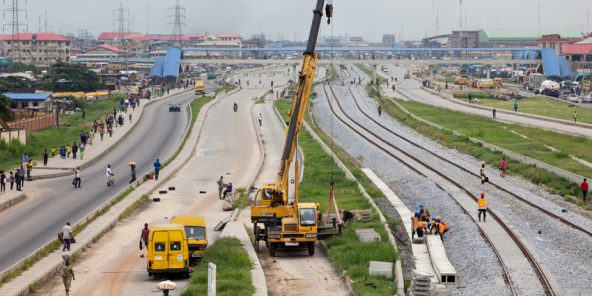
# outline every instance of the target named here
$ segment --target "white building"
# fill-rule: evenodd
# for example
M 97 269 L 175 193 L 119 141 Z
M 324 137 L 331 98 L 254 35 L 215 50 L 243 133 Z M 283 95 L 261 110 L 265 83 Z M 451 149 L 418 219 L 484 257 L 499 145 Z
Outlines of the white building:
M 51 33 L 21 33 L 17 35 L 8 34 L 0 35 L 0 49 L 1 55 L 12 58 L 16 62 L 21 62 L 27 64 L 31 64 L 44 67 L 49 66 L 58 60 L 69 61 L 70 51 L 70 40 L 62 35 Z

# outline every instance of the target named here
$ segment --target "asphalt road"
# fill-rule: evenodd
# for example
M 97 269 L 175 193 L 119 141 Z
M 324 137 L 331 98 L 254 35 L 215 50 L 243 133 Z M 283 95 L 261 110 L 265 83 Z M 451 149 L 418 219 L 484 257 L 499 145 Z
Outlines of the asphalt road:
M 172 154 L 180 143 L 189 122 L 187 107 L 189 103 L 195 96 L 191 91 L 152 104 L 145 109 L 140 123 L 128 134 L 126 138 L 99 161 L 81 172 L 82 189 L 74 189 L 71 183 L 73 176 L 25 183 L 25 193 L 28 186 L 36 186 L 35 190 L 38 194 L 33 193 L 25 202 L 0 214 L 0 240 L 3 246 L 0 250 L 0 270 L 5 270 L 55 237 L 66 222 L 74 223 L 122 190 L 131 178 L 128 161 L 134 161 L 138 164 L 137 173 L 138 178 L 151 169 L 156 158 L 160 158 L 162 162 Z M 116 179 L 114 187 L 106 187 L 105 169 L 110 163 Z M 168 103 L 172 100 L 182 104 L 182 112 L 168 112 Z

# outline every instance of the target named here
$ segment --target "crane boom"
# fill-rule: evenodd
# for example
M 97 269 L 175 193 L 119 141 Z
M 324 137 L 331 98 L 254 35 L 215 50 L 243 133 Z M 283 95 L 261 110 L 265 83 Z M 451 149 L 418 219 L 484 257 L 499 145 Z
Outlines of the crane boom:
M 318 55 L 315 51 L 317 39 L 323 13 L 324 0 L 317 0 L 317 4 L 315 9 L 306 49 L 303 55 L 303 60 L 301 69 L 298 78 L 297 89 L 290 114 L 290 118 L 281 160 L 272 197 L 272 204 L 287 204 L 288 200 L 287 189 L 289 180 L 289 169 L 294 157 L 297 145 L 297 138 L 300 131 L 308 103 L 308 99 L 314 78 L 315 73 L 318 60 Z M 295 195 L 297 199 L 298 194 L 296 191 Z

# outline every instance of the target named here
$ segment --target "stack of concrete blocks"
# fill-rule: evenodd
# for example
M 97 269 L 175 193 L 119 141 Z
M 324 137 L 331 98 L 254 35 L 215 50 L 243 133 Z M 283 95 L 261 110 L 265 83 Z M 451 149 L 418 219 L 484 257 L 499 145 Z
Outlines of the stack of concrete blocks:
M 376 242 L 380 242 L 381 238 L 379 234 L 373 229 L 357 229 L 356 228 L 355 233 L 359 241 L 366 243 Z
M 434 296 L 434 287 L 431 281 L 433 275 L 430 273 L 425 273 L 414 271 L 414 272 L 410 294 L 412 296 Z
M 353 210 L 352 213 L 354 214 L 355 218 L 356 221 L 363 222 L 368 222 L 372 221 L 372 210 Z
M 371 276 L 384 277 L 388 279 L 392 279 L 393 277 L 393 269 L 394 265 L 392 262 L 370 261 L 369 266 L 369 275 Z

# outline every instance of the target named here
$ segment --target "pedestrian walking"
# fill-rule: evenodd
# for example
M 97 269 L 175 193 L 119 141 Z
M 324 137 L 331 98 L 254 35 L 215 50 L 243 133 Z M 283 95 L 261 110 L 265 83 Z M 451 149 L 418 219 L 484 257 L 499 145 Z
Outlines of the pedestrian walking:
M 518 106 L 518 101 L 516 98 L 514 101 L 513 108 L 514 106 L 514 111 L 517 112 Z
M 0 171 L 0 192 L 5 192 L 6 190 L 6 179 L 7 179 L 4 171 Z
M 129 185 L 130 184 L 135 181 L 136 181 L 136 163 L 134 162 L 129 162 L 129 164 L 131 172 L 131 180 L 129 181 Z
M 75 141 L 72 147 L 72 153 L 73 159 L 77 159 L 76 158 L 78 151 L 79 147 Z
M 75 176 L 73 184 L 74 184 L 74 188 L 81 188 L 81 184 L 80 169 L 78 166 L 75 171 Z
M 27 181 L 32 181 L 32 177 L 31 174 L 33 165 L 32 160 L 31 158 L 27 163 L 26 166 L 27 177 Z M 24 178 L 22 181 L 24 182 Z
M 419 211 L 416 211 L 412 217 L 411 215 L 412 227 L 411 226 L 412 234 L 412 240 L 413 240 L 416 233 L 416 231 L 419 226 Z
M 500 165 L 500 176 L 504 178 L 506 177 L 506 164 L 505 157 L 503 157 L 501 162 Z
M 15 181 L 15 177 L 12 171 L 10 171 L 9 174 L 10 190 L 13 190 L 13 186 Z
M 48 158 L 49 158 L 49 154 L 47 148 L 44 151 L 43 156 L 43 160 L 44 166 L 47 166 Z
M 222 193 L 225 187 L 224 181 L 223 180 L 223 176 L 220 176 L 220 178 L 217 182 L 219 194 L 219 199 L 222 199 Z
M 82 160 L 84 158 L 85 152 L 86 147 L 83 145 L 81 145 L 79 149 L 80 149 L 80 159 Z
M 63 247 L 63 251 L 67 251 L 66 250 L 70 251 L 70 247 L 72 236 L 70 222 L 67 222 L 62 228 L 62 233 Z
M 588 186 L 587 180 L 588 179 L 584 178 L 582 183 L 581 184 L 581 189 L 584 203 L 585 202 L 586 202 L 587 195 L 589 187 Z
M 576 121 L 577 123 L 577 111 L 574 110 L 572 115 L 573 117 L 574 124 Z
M 104 132 L 104 126 L 102 123 L 99 128 L 99 132 L 101 141 L 103 141 L 104 134 L 105 130 Z
M 470 92 L 468 95 L 468 103 L 470 104 L 472 100 L 472 95 Z M 461 86 L 462 88 L 462 85 Z
M 62 257 L 64 261 L 61 274 L 63 281 L 65 289 L 66 296 L 69 296 L 69 292 L 71 287 L 72 280 L 75 280 L 75 276 L 74 271 L 71 266 L 70 263 L 70 256 L 68 255 L 62 255 Z
M 143 245 L 146 250 L 147 250 L 148 245 L 149 237 L 150 230 L 148 226 L 148 223 L 144 223 L 144 228 L 142 228 L 141 233 L 139 245 L 140 251 L 141 249 L 141 253 L 140 257 L 144 258 Z
M 130 112 L 129 117 L 129 121 L 131 125 L 132 122 L 132 115 Z
M 52 146 L 50 149 L 52 159 L 53 158 L 54 158 L 56 154 L 56 150 L 55 146 Z
M 493 108 L 492 115 L 493 113 L 493 119 L 496 119 L 496 108 Z
M 159 172 L 161 167 L 161 162 L 160 164 L 159 159 L 156 159 L 156 160 L 153 165 L 154 165 L 155 174 L 154 175 L 155 180 L 157 181 L 159 176 Z
M 488 178 L 485 174 L 486 169 L 485 168 L 485 164 L 482 164 L 482 165 L 480 169 L 480 174 L 481 184 L 485 184 L 483 183 L 488 182 Z
M 93 134 L 96 134 L 98 126 L 98 124 L 97 120 L 94 120 L 93 125 Z
M 259 113 L 258 117 L 258 121 L 261 128 L 262 124 L 263 117 L 261 113 Z
M 21 176 L 22 168 L 17 168 L 15 175 L 16 186 L 16 190 L 18 191 L 22 191 L 22 185 Z
M 478 198 L 478 214 L 479 222 L 481 222 L 481 215 L 483 215 L 483 222 L 486 222 L 486 215 L 487 205 L 484 192 L 481 192 L 479 197 Z
M 72 147 L 68 144 L 66 146 L 66 158 L 69 158 L 72 151 Z

